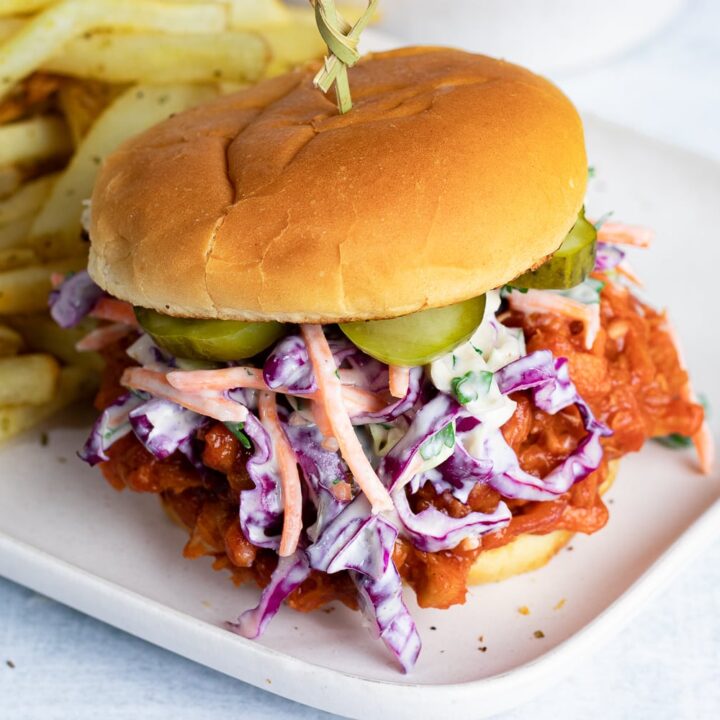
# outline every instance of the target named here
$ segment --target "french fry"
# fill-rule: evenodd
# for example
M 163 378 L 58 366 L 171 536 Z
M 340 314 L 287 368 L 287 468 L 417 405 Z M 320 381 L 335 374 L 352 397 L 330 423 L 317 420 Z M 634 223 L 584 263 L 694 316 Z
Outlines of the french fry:
M 0 406 L 7 405 L 40 405 L 48 402 L 54 397 L 60 370 L 57 360 L 50 355 L 44 354 L 28 354 L 26 355 L 0 358 Z
M 0 272 L 29 266 L 38 264 L 39 260 L 36 252 L 29 248 L 9 248 L 0 251 Z
M 23 337 L 15 330 L 5 325 L 0 325 L 0 357 L 6 357 L 16 355 L 23 346 Z
M 287 23 L 291 18 L 288 7 L 279 0 L 224 0 L 229 7 L 229 26 L 236 29 L 255 29 L 269 25 Z
M 282 24 L 278 24 L 262 28 L 261 34 L 269 46 L 272 59 L 267 71 L 267 75 L 276 75 L 309 61 L 323 57 L 327 50 L 324 41 L 318 32 L 314 19 L 307 21 L 300 14 L 297 20 Z
M 51 289 L 50 275 L 54 272 L 64 273 L 83 269 L 87 265 L 86 255 L 80 256 L 43 265 L 0 272 L 0 315 L 19 314 L 39 312 L 47 309 L 48 295 Z
M 32 216 L 27 216 L 16 219 L 6 225 L 0 226 L 0 251 L 17 247 L 23 243 L 28 236 L 34 220 Z
M 48 196 L 53 184 L 57 178 L 57 174 L 49 174 L 31 181 L 22 186 L 9 198 L 0 202 L 0 226 L 4 225 L 33 214 L 38 211 Z
M 0 443 L 32 427 L 67 406 L 83 398 L 89 397 L 93 393 L 97 383 L 94 374 L 82 368 L 71 366 L 61 369 L 55 395 L 50 402 L 43 405 L 23 405 L 0 407 Z
M 0 17 L 0 43 L 4 42 L 13 35 L 21 28 L 24 27 L 27 21 L 25 19 L 14 17 Z M 0 14 L 5 10 L 4 3 L 0 3 Z
M 123 141 L 173 114 L 213 97 L 217 92 L 214 86 L 200 85 L 164 85 L 160 86 L 137 86 L 128 90 L 112 103 L 98 119 L 77 150 L 66 170 L 55 184 L 47 201 L 36 218 L 30 233 L 30 244 L 37 250 L 41 257 L 49 259 L 65 256 L 77 250 L 81 231 L 82 201 L 90 196 L 97 172 L 103 159 Z
M 14 165 L 29 162 L 36 162 L 68 154 L 72 149 L 71 138 L 66 124 L 62 118 L 55 116 L 37 116 L 29 119 L 0 126 L 0 166 Z
M 124 87 L 93 80 L 70 78 L 64 78 L 59 89 L 58 98 L 59 104 L 71 132 L 74 146 L 77 147 L 100 115 L 115 98 L 124 91 Z
M 8 166 L 4 167 L 0 167 L 0 199 L 4 199 L 12 195 L 21 187 L 23 180 L 23 174 L 20 169 L 15 166 Z
M 0 47 L 0 98 L 4 97 L 16 83 L 38 68 L 51 57 L 57 55 L 59 49 L 70 40 L 85 33 L 104 28 L 121 29 L 132 31 L 157 31 L 172 34 L 178 33 L 182 34 L 203 32 L 216 33 L 227 29 L 227 10 L 225 6 L 202 2 L 173 4 L 156 0 L 61 0 L 34 17 Z
M 102 358 L 97 354 L 92 352 L 78 352 L 75 348 L 76 343 L 97 327 L 97 321 L 90 319 L 83 320 L 79 325 L 73 328 L 65 329 L 60 327 L 47 314 L 16 315 L 4 318 L 8 324 L 22 339 L 26 347 L 32 351 L 49 353 L 61 360 L 64 364 L 79 366 L 92 371 L 99 372 L 103 366 Z
M 19 15 L 32 13 L 45 8 L 57 2 L 57 0 L 3 0 L 0 4 L 0 16 L 9 15 Z
M 257 34 L 244 31 L 231 31 L 214 34 L 170 35 L 162 33 L 99 33 L 75 39 L 64 46 L 58 54 L 43 64 L 43 69 L 55 73 L 85 78 L 92 78 L 112 83 L 146 82 L 153 83 L 213 82 L 221 79 L 237 82 L 254 82 L 261 77 L 269 60 L 268 46 Z

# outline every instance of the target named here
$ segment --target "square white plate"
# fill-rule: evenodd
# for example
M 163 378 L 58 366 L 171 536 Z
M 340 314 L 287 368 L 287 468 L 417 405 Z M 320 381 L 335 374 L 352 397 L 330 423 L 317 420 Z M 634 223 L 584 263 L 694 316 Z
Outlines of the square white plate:
M 78 410 L 50 423 L 50 445 L 41 447 L 37 430 L 0 449 L 0 574 L 168 649 L 273 692 L 336 713 L 361 718 L 391 715 L 398 720 L 451 714 L 455 719 L 484 717 L 524 701 L 574 666 L 581 656 L 608 639 L 693 554 L 720 533 L 720 478 L 699 476 L 691 453 L 675 453 L 653 445 L 623 461 L 620 477 L 609 495 L 611 520 L 604 530 L 592 538 L 578 537 L 547 568 L 497 585 L 472 588 L 466 605 L 446 611 L 419 610 L 407 595 L 425 644 L 421 658 L 411 676 L 399 674 L 380 643 L 369 636 L 357 615 L 341 607 L 304 616 L 283 608 L 261 642 L 249 642 L 222 629 L 222 623 L 256 602 L 256 588 L 235 588 L 225 574 L 212 572 L 209 561 L 186 562 L 180 554 L 185 534 L 169 523 L 154 497 L 112 491 L 100 477 L 73 456 L 85 437 L 91 414 Z M 591 186 L 589 209 L 594 216 L 613 209 L 619 219 L 652 225 L 659 236 L 652 250 L 633 252 L 633 265 L 647 281 L 648 296 L 668 306 L 685 343 L 696 386 L 718 407 L 720 399 L 716 346 L 711 335 L 720 250 L 712 235 L 716 228 L 715 205 L 720 194 L 720 166 L 592 118 L 586 118 L 588 145 L 598 176 Z M 524 604 L 533 607 L 530 617 L 517 612 Z

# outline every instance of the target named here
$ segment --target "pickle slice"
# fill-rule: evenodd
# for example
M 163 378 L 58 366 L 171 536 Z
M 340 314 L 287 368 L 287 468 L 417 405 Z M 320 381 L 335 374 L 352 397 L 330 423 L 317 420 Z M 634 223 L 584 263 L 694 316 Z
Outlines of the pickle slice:
M 485 296 L 483 295 L 449 306 L 430 309 L 391 319 L 352 322 L 340 324 L 341 330 L 355 345 L 371 356 L 385 363 L 402 366 L 416 366 L 426 364 L 450 351 L 470 338 L 482 321 L 485 308 Z
M 583 282 L 593 269 L 595 264 L 595 253 L 597 232 L 594 226 L 584 218 L 584 209 L 580 212 L 577 220 L 559 248 L 547 261 L 535 270 L 526 272 L 510 283 L 513 287 L 539 289 L 569 289 Z
M 275 322 L 248 322 L 221 320 L 189 319 L 170 317 L 149 309 L 135 307 L 135 314 L 142 328 L 151 336 L 158 346 L 177 357 L 182 358 L 229 362 L 252 357 L 271 345 L 286 332 L 285 325 Z

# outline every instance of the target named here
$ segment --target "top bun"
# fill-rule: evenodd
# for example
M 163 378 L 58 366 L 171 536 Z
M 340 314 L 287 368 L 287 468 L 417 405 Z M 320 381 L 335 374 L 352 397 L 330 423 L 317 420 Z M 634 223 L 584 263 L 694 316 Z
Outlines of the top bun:
M 304 68 L 172 117 L 126 143 L 106 161 L 92 195 L 90 274 L 99 285 L 116 297 L 172 316 L 295 322 L 329 322 L 392 317 L 457 302 L 505 284 L 555 251 L 576 219 L 586 188 L 587 168 L 582 125 L 574 106 L 552 83 L 522 68 L 492 58 L 449 49 L 419 47 L 369 55 L 349 72 L 354 108 L 345 115 L 338 114 L 332 94 L 326 96 L 311 85 L 316 68 Z

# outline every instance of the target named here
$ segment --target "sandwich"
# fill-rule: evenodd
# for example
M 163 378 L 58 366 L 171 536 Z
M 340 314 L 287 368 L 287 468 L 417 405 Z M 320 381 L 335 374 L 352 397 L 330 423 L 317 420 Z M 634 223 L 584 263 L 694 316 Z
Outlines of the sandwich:
M 420 607 L 448 608 L 465 600 L 468 583 L 495 581 L 541 566 L 574 534 L 598 532 L 609 518 L 602 496 L 615 476 L 618 460 L 651 438 L 671 436 L 695 443 L 704 470 L 713 462 L 710 436 L 666 315 L 637 298 L 625 256 L 628 245 L 647 245 L 648 230 L 586 217 L 584 206 L 588 169 L 581 119 L 570 101 L 550 82 L 516 65 L 456 50 L 416 47 L 367 56 L 352 71 L 354 107 L 344 115 L 311 83 L 315 68 L 303 68 L 172 117 L 120 147 L 102 166 L 89 208 L 89 271 L 63 278 L 51 295 L 52 315 L 65 327 L 91 314 L 99 323 L 80 345 L 101 352 L 107 362 L 96 404 L 100 414 L 80 455 L 117 488 L 157 494 L 169 516 L 189 530 L 185 557 L 210 556 L 237 581 L 259 584 L 259 603 L 227 626 L 247 638 L 257 638 L 283 603 L 304 612 L 337 600 L 364 613 L 402 669 L 410 671 L 420 653 L 421 639 L 403 598 L 403 582 L 414 590 Z

